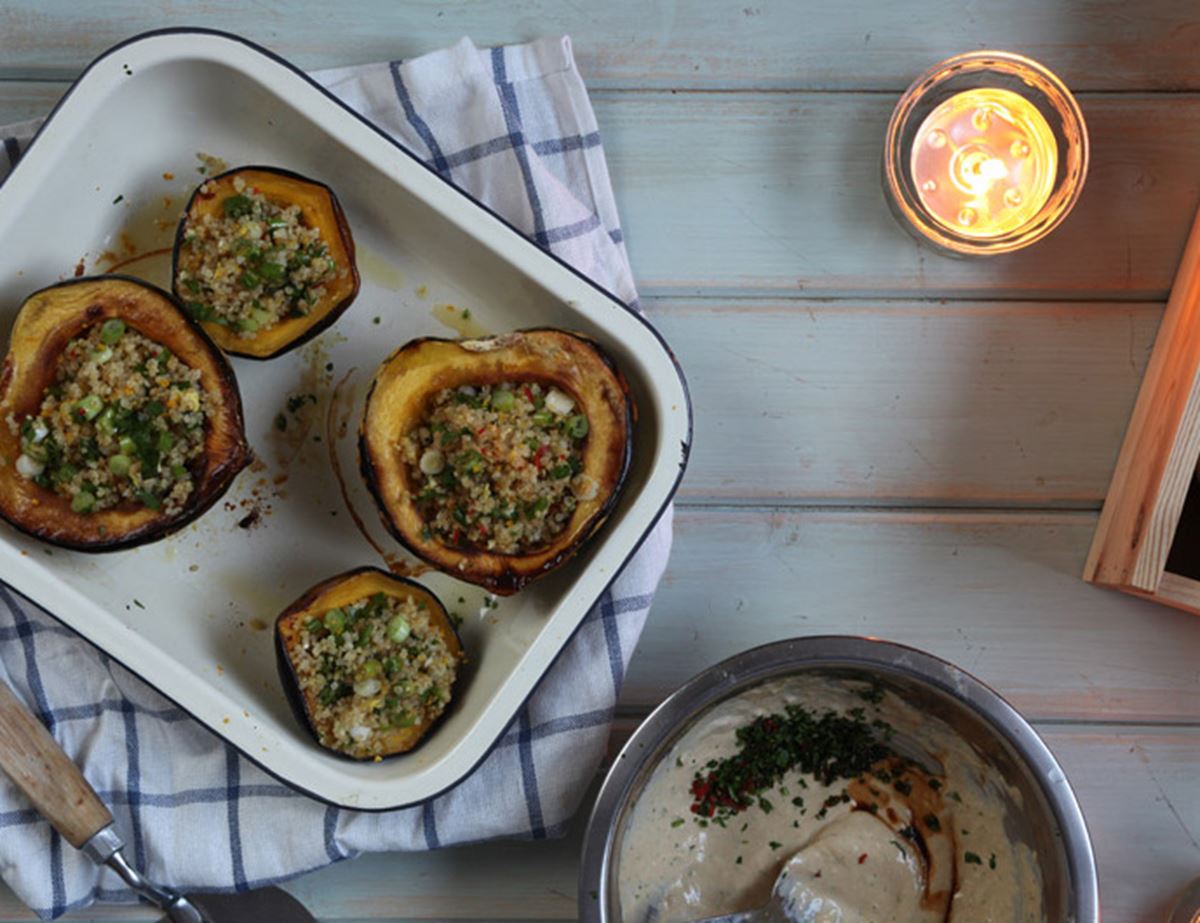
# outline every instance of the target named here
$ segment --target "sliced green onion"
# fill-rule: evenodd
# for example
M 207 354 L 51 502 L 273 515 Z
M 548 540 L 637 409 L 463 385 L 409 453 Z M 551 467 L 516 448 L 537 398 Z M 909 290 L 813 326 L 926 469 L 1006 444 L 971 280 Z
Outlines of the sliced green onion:
M 572 472 L 571 465 L 564 463 L 556 466 L 551 470 L 550 474 L 553 479 L 562 479 L 570 476 Z
M 342 609 L 334 608 L 326 612 L 324 616 L 324 624 L 326 629 L 332 634 L 339 635 L 344 631 L 346 623 L 345 613 Z
M 118 445 L 121 454 L 130 455 L 135 454 L 137 450 L 137 446 L 134 440 L 126 435 L 120 438 Z
M 89 394 L 76 403 L 75 408 L 82 413 L 84 419 L 90 421 L 94 419 L 101 413 L 104 408 L 104 401 L 97 395 Z
M 357 676 L 360 679 L 368 679 L 380 676 L 383 672 L 383 666 L 381 662 L 374 659 L 364 661 L 359 670 Z
M 132 465 L 132 461 L 129 456 L 122 454 L 114 454 L 108 460 L 108 468 L 114 475 L 123 476 L 128 474 Z
M 538 411 L 533 414 L 531 419 L 535 425 L 543 427 L 548 427 L 552 425 L 554 421 L 554 415 L 547 411 Z
M 310 634 L 315 634 L 321 631 L 324 627 L 321 620 L 314 618 L 306 622 L 306 628 Z
M 71 509 L 77 513 L 88 513 L 93 509 L 95 502 L 95 496 L 91 493 L 87 491 L 81 491 L 73 497 L 71 504 Z
M 123 321 L 118 318 L 112 318 L 104 322 L 101 327 L 100 336 L 101 341 L 107 345 L 111 346 L 116 344 L 121 338 L 125 332 L 126 326 Z
M 411 625 L 401 616 L 397 615 L 390 619 L 387 626 L 387 631 L 389 639 L 395 643 L 401 643 L 407 639 L 411 633 Z
M 395 714 L 392 720 L 392 726 L 396 728 L 407 728 L 415 726 L 418 722 L 416 717 L 406 711 L 402 711 Z
M 157 447 L 160 452 L 167 452 L 174 446 L 174 437 L 170 432 L 164 430 L 159 435 L 157 442 Z
M 98 364 L 103 364 L 111 360 L 114 354 L 110 346 L 105 345 L 93 353 L 91 358 Z
M 286 270 L 284 266 L 274 262 L 265 261 L 260 265 L 259 271 L 263 279 L 271 283 L 282 283 L 286 278 Z
M 246 269 L 239 278 L 240 283 L 244 288 L 249 289 L 254 288 L 260 284 L 261 280 L 260 276 L 253 271 Z
M 172 475 L 178 480 L 181 480 L 188 475 L 188 470 L 184 466 L 177 464 L 171 466 Z
M 575 415 L 568 418 L 564 424 L 564 428 L 568 436 L 576 440 L 584 438 L 589 433 L 589 423 L 587 417 L 583 415 Z
M 509 411 L 513 409 L 516 402 L 514 394 L 509 390 L 499 390 L 492 393 L 491 399 L 492 407 L 498 411 Z

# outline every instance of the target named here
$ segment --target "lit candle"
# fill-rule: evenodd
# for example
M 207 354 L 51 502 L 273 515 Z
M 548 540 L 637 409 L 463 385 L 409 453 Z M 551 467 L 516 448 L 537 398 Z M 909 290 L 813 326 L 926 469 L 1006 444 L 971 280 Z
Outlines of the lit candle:
M 962 236 L 984 239 L 1003 236 L 1020 230 L 1037 216 L 1054 190 L 1058 160 L 1057 144 L 1053 130 L 1036 106 L 1014 91 L 998 88 L 979 88 L 960 92 L 936 106 L 922 122 L 915 135 L 911 156 L 911 174 L 920 201 L 934 221 Z

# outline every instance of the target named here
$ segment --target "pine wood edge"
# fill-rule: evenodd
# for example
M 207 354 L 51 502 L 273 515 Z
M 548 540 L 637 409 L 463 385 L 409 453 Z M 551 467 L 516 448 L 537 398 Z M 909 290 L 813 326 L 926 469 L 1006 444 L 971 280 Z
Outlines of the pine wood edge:
M 1190 233 L 1108 491 L 1084 571 L 1085 581 L 1153 596 L 1160 583 L 1188 487 L 1200 456 L 1200 211 Z

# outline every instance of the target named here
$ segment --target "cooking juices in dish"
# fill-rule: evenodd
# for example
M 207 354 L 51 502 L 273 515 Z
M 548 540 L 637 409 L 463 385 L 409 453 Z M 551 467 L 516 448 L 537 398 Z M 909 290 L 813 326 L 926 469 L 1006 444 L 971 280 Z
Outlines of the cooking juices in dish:
M 1041 880 L 1030 847 L 1009 841 L 1004 829 L 1005 812 L 1020 810 L 1020 796 L 946 725 L 879 689 L 812 676 L 797 676 L 762 684 L 710 709 L 676 742 L 652 774 L 626 820 L 620 846 L 618 871 L 622 916 L 625 921 L 686 921 L 765 906 L 781 868 L 787 863 L 798 905 L 827 914 L 830 920 L 910 923 L 955 920 L 1043 921 Z
M 577 334 L 540 328 L 492 338 L 456 341 L 429 338 L 412 341 L 393 353 L 379 368 L 368 396 L 359 440 L 363 474 L 380 508 L 385 524 L 411 551 L 442 570 L 505 596 L 567 561 L 603 523 L 618 498 L 631 459 L 633 406 L 624 380 L 599 345 Z
M 295 347 L 332 323 L 351 304 L 359 288 L 352 236 L 339 202 L 330 188 L 290 172 L 268 167 L 241 167 L 203 182 L 190 199 L 176 238 L 173 272 L 175 294 L 225 351 L 254 358 L 269 358 Z
M 377 759 L 412 749 L 444 713 L 450 702 L 462 655 L 462 647 L 443 606 L 433 594 L 418 584 L 373 568 L 363 568 L 332 578 L 311 589 L 279 617 L 275 631 L 283 682 L 298 715 L 321 746 L 354 759 Z
M 111 550 L 161 537 L 203 512 L 218 498 L 249 459 L 236 383 L 224 357 L 166 293 L 134 279 L 111 276 L 73 280 L 33 294 L 22 306 L 15 323 L 0 388 L 0 513 L 14 525 L 44 540 L 84 550 Z

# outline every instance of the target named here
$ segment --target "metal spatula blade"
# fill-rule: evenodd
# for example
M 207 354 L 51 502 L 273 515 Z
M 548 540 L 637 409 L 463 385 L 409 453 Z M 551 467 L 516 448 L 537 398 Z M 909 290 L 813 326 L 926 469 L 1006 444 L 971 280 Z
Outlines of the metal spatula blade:
M 280 888 L 272 886 L 242 893 L 228 894 L 196 894 L 189 897 L 190 901 L 200 909 L 206 921 L 213 923 L 315 923 L 314 918 L 300 902 L 290 894 Z
M 140 896 L 166 912 L 171 923 L 315 923 L 314 917 L 291 895 L 275 887 L 228 895 L 199 895 L 192 899 L 149 881 L 127 862 L 122 851 L 124 844 L 115 828 L 112 815 L 78 768 L 33 714 L 20 702 L 5 683 L 0 680 L 0 767 L 60 835 L 98 864 L 109 866 Z

